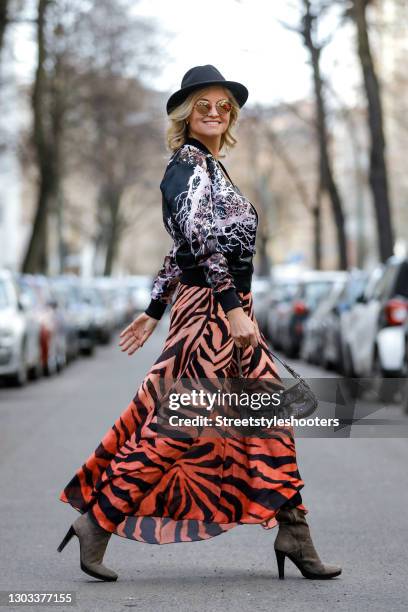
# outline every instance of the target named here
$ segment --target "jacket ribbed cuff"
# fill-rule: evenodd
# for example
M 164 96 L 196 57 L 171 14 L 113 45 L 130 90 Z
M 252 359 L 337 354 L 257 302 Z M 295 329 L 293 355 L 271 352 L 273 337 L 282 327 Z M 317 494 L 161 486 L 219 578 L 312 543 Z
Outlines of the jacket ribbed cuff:
M 222 309 L 226 313 L 234 308 L 238 307 L 242 307 L 242 303 L 234 287 L 218 292 L 213 292 L 214 296 L 221 305 Z
M 149 316 L 155 319 L 160 320 L 165 310 L 166 310 L 167 304 L 159 300 L 151 299 L 151 300 L 148 307 L 147 308 L 144 312 Z

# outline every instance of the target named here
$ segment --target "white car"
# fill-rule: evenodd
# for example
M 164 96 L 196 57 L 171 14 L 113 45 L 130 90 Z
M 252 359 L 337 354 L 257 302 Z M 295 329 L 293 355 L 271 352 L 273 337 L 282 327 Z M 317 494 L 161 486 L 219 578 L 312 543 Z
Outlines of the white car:
M 405 340 L 404 325 L 406 321 L 408 312 L 408 260 L 392 257 L 386 263 L 375 268 L 370 275 L 364 292 L 348 312 L 344 313 L 342 332 L 343 351 L 345 374 L 351 377 L 400 377 L 405 375 Z
M 40 327 L 30 308 L 27 295 L 19 295 L 18 289 L 11 272 L 3 269 L 0 273 L 0 376 L 5 377 L 18 386 L 24 385 L 27 381 L 29 373 L 34 377 L 39 376 L 42 370 L 41 366 Z

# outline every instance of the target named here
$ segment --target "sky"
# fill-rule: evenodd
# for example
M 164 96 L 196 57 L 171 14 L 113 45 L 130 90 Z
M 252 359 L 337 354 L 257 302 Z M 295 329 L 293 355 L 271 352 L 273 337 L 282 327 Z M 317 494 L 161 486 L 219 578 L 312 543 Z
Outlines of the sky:
M 136 0 L 133 7 L 133 14 L 143 17 L 148 23 L 155 24 L 158 32 L 158 42 L 163 48 L 163 60 L 160 73 L 146 80 L 146 84 L 162 91 L 172 92 L 180 88 L 182 77 L 192 66 L 210 64 L 216 66 L 226 79 L 242 82 L 249 90 L 248 103 L 269 105 L 281 102 L 291 102 L 307 97 L 311 94 L 311 73 L 307 54 L 298 35 L 284 27 L 283 22 L 295 25 L 299 18 L 300 0 Z M 335 36 L 322 55 L 323 73 L 330 74 L 331 85 L 337 93 L 339 99 L 348 104 L 353 103 L 360 80 L 360 75 L 355 62 L 354 40 L 349 27 L 336 28 L 336 15 L 329 16 L 323 24 L 323 35 L 335 31 Z M 16 29 L 17 40 L 14 46 L 15 69 L 21 80 L 32 80 L 36 53 L 31 26 Z
M 299 35 L 285 28 L 282 23 L 297 24 L 299 0 L 139 0 L 133 9 L 134 14 L 154 20 L 160 30 L 166 31 L 166 51 L 168 61 L 161 74 L 148 83 L 161 90 L 173 91 L 179 89 L 183 75 L 194 65 L 212 64 L 217 67 L 226 79 L 239 81 L 246 85 L 249 91 L 249 102 L 269 105 L 281 101 L 291 102 L 309 95 L 311 90 L 310 68 L 307 62 L 308 57 Z M 341 99 L 351 102 L 359 78 L 354 58 L 353 41 L 347 28 L 337 29 L 335 37 L 322 56 L 322 64 L 332 75 L 333 84 Z M 324 33 L 334 30 L 335 16 L 327 19 Z

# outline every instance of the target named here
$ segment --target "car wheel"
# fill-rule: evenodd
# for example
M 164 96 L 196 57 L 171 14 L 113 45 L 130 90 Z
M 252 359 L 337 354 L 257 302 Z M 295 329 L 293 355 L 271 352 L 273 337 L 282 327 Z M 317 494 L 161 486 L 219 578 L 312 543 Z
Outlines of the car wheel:
M 289 341 L 285 346 L 284 344 L 284 351 L 287 357 L 292 358 L 296 358 L 298 355 L 298 349 L 295 345 L 291 338 Z
M 338 351 L 338 355 L 337 364 L 335 365 L 335 369 L 339 374 L 344 375 L 345 375 L 345 371 L 344 354 L 343 346 L 340 344 Z
M 8 377 L 10 381 L 14 386 L 21 387 L 25 386 L 28 380 L 28 370 L 27 361 L 26 346 L 24 341 L 21 350 L 21 356 L 18 370 L 12 375 Z
M 89 357 L 93 355 L 95 350 L 95 346 L 94 344 L 90 344 L 89 346 L 82 348 L 81 353 L 86 356 L 90 356 Z
M 405 383 L 402 387 L 401 393 L 402 395 L 402 408 L 404 412 L 404 413 L 408 415 L 408 381 L 405 381 Z
M 101 337 L 101 344 L 106 345 L 110 343 L 111 342 L 112 334 L 108 331 L 104 330 Z
M 367 388 L 363 385 L 359 384 L 359 379 L 355 373 L 351 350 L 348 344 L 344 345 L 343 362 L 343 371 L 342 371 L 344 378 L 343 382 L 348 388 L 351 395 L 354 399 L 359 399 L 363 397 Z
M 282 346 L 279 338 L 279 334 L 273 334 L 268 328 L 268 338 L 269 340 L 277 350 L 281 350 Z
M 80 341 L 78 335 L 76 335 L 75 340 L 74 347 L 73 358 L 75 359 L 79 358 L 79 357 L 81 353 L 80 345 Z
M 31 380 L 37 380 L 41 377 L 43 373 L 43 369 L 41 364 L 39 361 L 35 366 L 31 368 L 29 375 Z
M 373 380 L 372 389 L 378 398 L 380 402 L 386 403 L 388 404 L 393 402 L 394 400 L 395 389 L 391 383 L 392 379 L 391 378 L 385 379 L 379 356 L 378 351 L 376 351 L 374 359 L 372 368 Z
M 320 359 L 321 365 L 325 370 L 330 371 L 334 371 L 335 369 L 335 364 L 329 359 L 327 357 L 326 353 L 324 349 L 322 349 Z
M 349 378 L 355 378 L 355 374 L 353 362 L 351 353 L 351 349 L 347 343 L 344 348 L 343 358 L 342 363 L 343 361 L 343 375 Z

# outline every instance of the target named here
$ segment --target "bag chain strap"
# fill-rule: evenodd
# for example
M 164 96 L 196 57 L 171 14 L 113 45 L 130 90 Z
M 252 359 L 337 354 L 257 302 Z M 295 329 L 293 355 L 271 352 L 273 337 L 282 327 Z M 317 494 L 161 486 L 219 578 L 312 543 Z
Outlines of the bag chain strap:
M 274 358 L 275 358 L 291 373 L 294 378 L 303 380 L 301 376 L 290 366 L 269 349 Z M 236 346 L 238 357 L 238 365 L 239 377 L 243 377 L 242 367 L 241 360 L 241 354 L 242 356 L 241 347 Z

